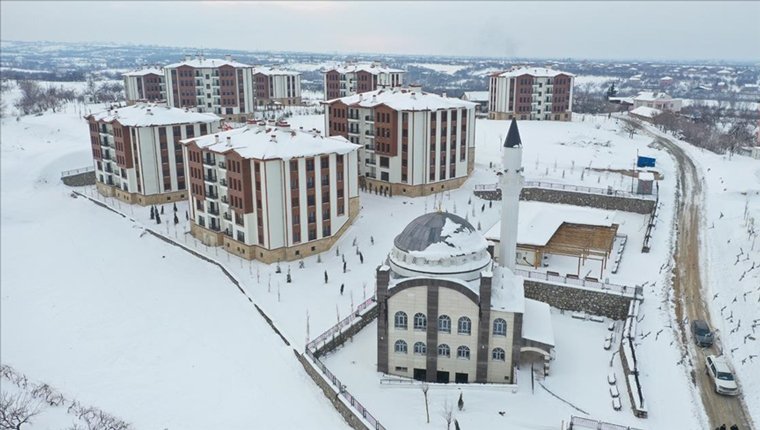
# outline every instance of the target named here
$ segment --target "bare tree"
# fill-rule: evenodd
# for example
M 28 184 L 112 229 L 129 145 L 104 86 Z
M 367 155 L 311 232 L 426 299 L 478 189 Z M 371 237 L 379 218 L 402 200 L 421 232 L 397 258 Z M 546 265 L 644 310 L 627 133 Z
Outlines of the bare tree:
M 27 393 L 19 392 L 15 394 L 11 394 L 7 392 L 0 392 L 0 430 L 20 430 L 25 424 L 31 424 L 31 419 L 41 412 L 41 407 L 40 402 Z
M 447 426 L 447 430 L 450 430 L 451 423 L 452 423 L 454 419 L 453 412 L 453 404 L 448 401 L 448 398 L 444 403 L 442 412 L 442 416 L 446 422 Z
M 429 411 L 428 396 L 429 385 L 427 383 L 423 382 L 421 386 L 421 389 L 424 395 L 426 411 L 427 423 L 430 423 Z

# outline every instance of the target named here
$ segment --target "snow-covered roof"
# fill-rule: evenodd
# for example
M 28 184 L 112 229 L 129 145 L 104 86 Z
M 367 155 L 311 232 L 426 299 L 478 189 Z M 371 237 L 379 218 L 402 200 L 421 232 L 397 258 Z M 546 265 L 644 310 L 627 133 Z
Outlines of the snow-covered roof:
M 665 77 L 661 77 L 660 80 L 673 80 L 673 78 L 669 76 L 663 76 Z
M 487 243 L 481 234 L 467 221 L 457 215 L 446 212 L 432 212 L 413 219 L 394 240 L 394 246 L 398 249 L 416 257 L 422 257 L 432 260 L 465 255 L 484 251 L 487 247 Z
M 286 159 L 315 156 L 329 153 L 344 154 L 357 150 L 360 146 L 351 143 L 342 136 L 325 137 L 316 131 L 295 130 L 285 123 L 263 122 L 255 124 L 248 124 L 242 127 L 226 131 L 184 140 L 181 143 L 188 143 L 193 142 L 200 147 L 214 152 L 223 153 L 233 150 L 242 157 L 262 160 L 275 159 Z
M 163 76 L 163 70 L 159 68 L 155 67 L 148 67 L 123 73 L 123 76 L 144 76 L 150 74 L 155 74 Z
M 563 223 L 607 227 L 613 224 L 608 215 L 580 207 L 563 206 L 547 210 L 539 205 L 521 205 L 518 220 L 518 234 L 517 241 L 518 245 L 545 246 Z M 484 234 L 487 240 L 500 241 L 500 220 Z
M 183 61 L 175 63 L 165 66 L 165 68 L 176 68 L 182 66 L 187 66 L 195 68 L 215 68 L 226 65 L 234 67 L 249 68 L 253 66 L 228 59 L 208 59 L 201 57 L 197 57 L 192 59 L 187 59 Z
M 547 303 L 531 299 L 524 299 L 524 310 L 522 324 L 522 338 L 550 346 L 555 346 L 550 307 Z
M 326 68 L 324 72 L 336 71 L 341 74 L 354 73 L 361 71 L 368 72 L 372 74 L 391 73 L 405 73 L 405 70 L 392 68 L 376 63 L 348 63 Z
M 284 75 L 296 76 L 300 75 L 300 72 L 291 70 L 288 70 L 276 67 L 255 67 L 251 70 L 253 74 L 261 74 L 269 76 Z
M 514 68 L 510 70 L 503 72 L 494 74 L 495 76 L 512 78 L 524 75 L 530 75 L 534 77 L 555 77 L 561 74 L 568 76 L 575 76 L 574 74 L 553 69 L 537 67 L 521 67 L 519 68 Z
M 416 111 L 461 108 L 469 109 L 475 107 L 476 103 L 466 101 L 456 98 L 443 97 L 436 94 L 423 92 L 419 89 L 405 88 L 395 88 L 393 89 L 381 89 L 327 101 L 325 103 L 329 104 L 338 101 L 350 106 L 355 106 L 369 108 L 381 105 L 385 105 L 395 110 L 401 110 Z
M 611 102 L 617 102 L 623 104 L 630 104 L 632 105 L 634 101 L 632 97 L 610 97 L 607 99 Z
M 640 106 L 635 109 L 631 110 L 630 113 L 641 117 L 649 118 L 653 118 L 663 112 L 658 109 L 652 108 L 645 106 Z
M 669 100 L 673 98 L 666 93 L 662 92 L 641 92 L 633 98 L 636 101 L 644 101 Z
M 210 123 L 221 119 L 215 115 L 210 113 L 200 113 L 153 103 L 138 103 L 130 106 L 117 108 L 92 114 L 85 118 L 92 118 L 96 121 L 109 122 L 116 121 L 123 126 L 140 127 L 163 126 L 177 124 L 200 123 Z
M 464 92 L 462 99 L 469 101 L 475 102 L 479 102 L 488 101 L 489 97 L 489 91 L 471 91 L 469 92 Z

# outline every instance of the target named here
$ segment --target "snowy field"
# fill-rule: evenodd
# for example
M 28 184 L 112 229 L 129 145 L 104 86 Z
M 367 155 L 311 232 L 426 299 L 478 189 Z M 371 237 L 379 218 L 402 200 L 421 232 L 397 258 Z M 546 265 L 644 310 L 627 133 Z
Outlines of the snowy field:
M 149 236 L 140 237 L 141 225 L 151 225 L 148 209 L 107 201 L 138 220 L 134 224 L 81 198 L 73 200 L 58 178 L 59 171 L 91 165 L 87 126 L 72 108 L 65 112 L 2 122 L 2 342 L 3 360 L 36 380 L 42 380 L 142 427 L 209 428 L 220 425 L 195 405 L 202 402 L 223 411 L 225 429 L 258 422 L 270 423 L 272 428 L 341 428 L 342 421 L 296 362 L 291 351 L 279 340 L 240 293 L 214 268 Z M 520 122 L 527 180 L 541 179 L 593 187 L 625 187 L 630 177 L 607 171 L 583 171 L 582 166 L 603 169 L 630 169 L 637 150 L 658 156 L 658 168 L 664 175 L 660 195 L 665 203 L 650 254 L 640 254 L 641 215 L 617 214 L 631 237 L 619 275 L 610 281 L 646 284 L 641 335 L 637 352 L 641 354 L 643 391 L 649 403 L 650 420 L 634 420 L 628 408 L 615 413 L 604 390 L 610 355 L 601 349 L 604 329 L 589 322 L 555 320 L 556 339 L 571 330 L 566 339 L 588 346 L 588 355 L 566 343 L 553 365 L 554 373 L 544 382 L 547 387 L 594 416 L 647 428 L 703 428 L 704 416 L 698 408 L 669 325 L 670 310 L 660 302 L 665 296 L 675 181 L 672 161 L 661 152 L 648 146 L 652 139 L 622 133 L 613 117 L 581 117 L 573 123 Z M 361 215 L 333 249 L 320 256 L 303 259 L 305 267 L 283 263 L 279 275 L 273 265 L 245 261 L 214 248 L 208 250 L 186 234 L 184 215 L 179 225 L 162 225 L 159 231 L 220 261 L 242 281 L 241 287 L 267 313 L 296 349 L 302 350 L 308 336 L 316 337 L 373 294 L 375 267 L 385 259 L 394 238 L 410 220 L 437 207 L 466 216 L 485 231 L 499 219 L 498 209 L 472 196 L 474 185 L 495 182 L 497 176 L 487 166 L 498 159 L 508 122 L 479 120 L 476 126 L 476 171 L 461 189 L 424 198 L 383 197 L 361 193 Z M 551 403 L 543 389 L 531 396 L 523 374 L 519 393 L 500 401 L 491 389 L 468 388 L 464 398 L 473 423 L 503 419 L 495 413 L 506 410 L 504 421 L 528 428 L 555 428 L 574 411 Z M 390 389 L 378 404 L 373 401 L 379 388 L 373 361 L 330 367 L 340 377 L 358 365 L 371 371 L 356 396 L 388 427 L 402 416 L 410 420 L 410 429 L 421 419 L 422 395 L 416 390 Z M 290 117 L 292 126 L 323 129 L 322 115 Z M 551 427 L 529 427 L 537 413 L 550 409 Z M 370 327 L 355 338 L 369 337 L 374 338 Z M 284 282 L 289 267 L 294 283 Z M 342 253 L 349 269 L 342 274 Z M 584 381 L 596 380 L 586 393 Z M 512 406 L 531 403 L 532 409 Z M 322 282 L 327 270 L 330 282 Z
M 461 70 L 468 68 L 469 66 L 466 65 L 448 64 L 422 63 L 410 63 L 409 66 L 414 66 L 428 69 L 433 70 L 437 72 L 452 75 Z
M 715 154 L 682 141 L 678 141 L 693 159 L 701 173 L 706 201 L 703 223 L 702 251 L 707 265 L 702 268 L 701 275 L 706 289 L 705 296 L 710 309 L 711 318 L 719 333 L 723 353 L 729 356 L 739 378 L 749 412 L 756 422 L 760 422 L 760 238 L 760 160 L 738 155 L 732 156 Z
M 60 170 L 90 163 L 85 123 L 71 110 L 60 114 L 21 118 L 21 122 L 2 120 L 2 220 L 0 230 L 2 237 L 2 361 L 36 381 L 43 381 L 83 403 L 94 405 L 141 428 L 203 429 L 216 428 L 242 429 L 265 424 L 269 428 L 348 428 L 310 379 L 292 352 L 217 268 L 147 234 L 125 219 L 95 206 L 82 198 L 74 199 L 59 180 Z M 57 429 L 69 424 L 57 422 Z

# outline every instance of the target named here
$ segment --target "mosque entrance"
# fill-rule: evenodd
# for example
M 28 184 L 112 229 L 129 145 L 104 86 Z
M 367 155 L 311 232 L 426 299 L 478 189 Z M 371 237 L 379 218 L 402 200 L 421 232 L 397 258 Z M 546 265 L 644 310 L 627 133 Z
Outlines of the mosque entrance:
M 437 377 L 436 382 L 439 383 L 449 383 L 450 381 L 450 376 L 449 372 L 441 371 L 437 371 Z
M 413 373 L 413 379 L 420 381 L 425 381 L 427 380 L 426 373 L 426 369 L 424 369 L 414 368 Z
M 458 383 L 468 383 L 468 374 L 466 373 L 455 373 L 455 382 Z

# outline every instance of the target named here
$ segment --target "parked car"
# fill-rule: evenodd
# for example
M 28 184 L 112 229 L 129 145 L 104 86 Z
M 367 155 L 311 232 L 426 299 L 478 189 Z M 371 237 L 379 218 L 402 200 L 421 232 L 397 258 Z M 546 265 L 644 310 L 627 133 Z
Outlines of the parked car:
M 722 356 L 708 355 L 706 358 L 706 374 L 711 377 L 715 386 L 715 390 L 718 394 L 733 395 L 739 395 L 739 389 L 732 372 L 727 362 Z
M 714 335 L 706 321 L 700 320 L 694 320 L 692 323 L 692 330 L 695 340 L 696 344 L 703 347 L 707 347 L 712 346 L 713 342 Z

